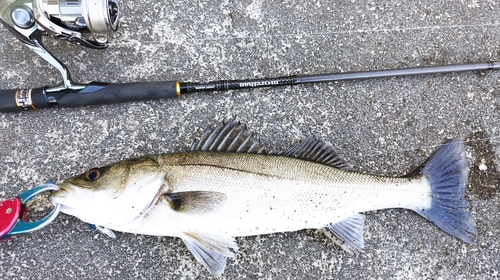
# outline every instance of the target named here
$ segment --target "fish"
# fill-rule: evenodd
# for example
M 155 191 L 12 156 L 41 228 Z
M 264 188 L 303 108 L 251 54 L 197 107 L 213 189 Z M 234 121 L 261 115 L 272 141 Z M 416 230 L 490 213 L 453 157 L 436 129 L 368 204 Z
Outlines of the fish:
M 455 138 L 442 145 L 414 174 L 401 177 L 387 177 L 358 173 L 345 161 L 339 157 L 331 146 L 311 135 L 287 151 L 271 149 L 234 118 L 215 127 L 209 127 L 187 152 L 153 155 L 120 161 L 105 167 L 91 169 L 80 175 L 65 180 L 58 184 L 60 189 L 50 194 L 49 199 L 54 205 L 60 205 L 62 212 L 105 230 L 157 236 L 168 236 L 180 238 L 197 261 L 217 278 L 223 274 L 228 258 L 234 257 L 238 249 L 234 238 L 318 228 L 348 252 L 364 252 L 363 232 L 365 221 L 364 212 L 383 209 L 400 208 L 413 210 L 452 236 L 467 243 L 474 243 L 477 235 L 475 220 L 468 209 L 470 205 L 465 196 L 469 170 L 463 143 Z

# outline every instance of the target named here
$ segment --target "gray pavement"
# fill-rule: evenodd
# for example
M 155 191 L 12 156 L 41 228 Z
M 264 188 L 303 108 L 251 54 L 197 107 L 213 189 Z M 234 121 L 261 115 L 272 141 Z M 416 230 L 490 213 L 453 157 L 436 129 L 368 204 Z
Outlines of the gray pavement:
M 311 133 L 328 142 L 359 172 L 398 177 L 411 172 L 449 138 L 458 138 L 465 142 L 471 169 L 470 183 L 466 194 L 478 226 L 478 242 L 470 245 L 454 239 L 416 214 L 406 210 L 392 209 L 367 213 L 364 254 L 349 255 L 318 232 L 311 230 L 236 239 L 240 247 L 235 259 L 229 261 L 223 279 L 492 279 L 500 277 L 500 216 L 499 212 L 500 104 L 499 72 L 494 71 L 330 83 L 280 88 L 188 95 L 173 99 L 71 109 L 55 109 L 0 115 L 0 197 L 10 197 L 48 180 L 61 180 L 91 168 L 140 155 L 184 151 L 208 126 L 236 116 L 275 148 L 289 148 Z M 435 1 L 261 1 L 154 1 L 121 1 L 121 28 L 113 35 L 109 49 L 97 51 L 47 39 L 46 44 L 69 68 L 76 81 L 126 82 L 171 80 L 200 81 L 338 72 L 476 62 L 500 61 L 500 2 L 491 0 Z M 17 237 L 0 244 L 0 279 L 188 279 L 209 277 L 207 271 L 195 261 L 179 239 L 118 233 L 116 240 L 94 231 L 76 218 L 61 214 L 53 224 L 38 232 Z M 2 28 L 0 32 L 0 88 L 36 87 L 57 84 L 60 78 L 57 72 Z M 51 206 L 43 197 L 30 206 L 35 217 L 48 212 Z M 487 170 L 478 169 L 483 163 Z

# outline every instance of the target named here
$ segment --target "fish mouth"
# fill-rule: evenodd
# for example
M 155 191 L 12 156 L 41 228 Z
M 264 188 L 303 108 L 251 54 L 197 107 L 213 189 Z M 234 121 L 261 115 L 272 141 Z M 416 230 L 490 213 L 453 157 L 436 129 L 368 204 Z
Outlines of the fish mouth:
M 53 192 L 48 196 L 48 200 L 55 206 L 60 205 L 61 212 L 67 212 L 72 208 L 64 204 L 64 202 L 66 199 L 69 194 L 70 196 L 70 194 L 66 185 L 64 184 L 60 184 L 62 185 L 57 185 L 59 186 L 59 190 Z
M 65 189 L 61 188 L 62 189 L 52 192 L 48 197 L 49 201 L 53 204 L 61 204 L 57 201 L 61 198 L 64 197 L 67 192 Z
M 64 204 L 65 197 L 69 194 L 66 190 L 61 190 L 53 192 L 53 193 L 49 195 L 48 199 L 54 206 L 59 205 L 60 209 L 60 211 L 64 213 L 69 214 L 73 212 L 74 208 Z

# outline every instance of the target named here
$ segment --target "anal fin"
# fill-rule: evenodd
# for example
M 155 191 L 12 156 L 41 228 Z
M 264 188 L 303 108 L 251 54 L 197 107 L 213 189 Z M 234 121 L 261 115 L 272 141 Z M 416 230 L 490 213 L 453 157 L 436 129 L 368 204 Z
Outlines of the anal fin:
M 323 232 L 337 244 L 347 251 L 351 253 L 358 251 L 363 252 L 364 250 L 364 241 L 363 234 L 365 219 L 365 215 L 357 213 L 344 220 L 333 224 L 328 225 Z
M 185 232 L 182 239 L 186 246 L 193 255 L 197 261 L 201 263 L 211 274 L 219 278 L 225 270 L 227 257 L 234 257 L 234 253 L 229 250 L 231 248 L 237 250 L 237 245 L 233 238 L 231 237 L 205 233 L 191 232 Z

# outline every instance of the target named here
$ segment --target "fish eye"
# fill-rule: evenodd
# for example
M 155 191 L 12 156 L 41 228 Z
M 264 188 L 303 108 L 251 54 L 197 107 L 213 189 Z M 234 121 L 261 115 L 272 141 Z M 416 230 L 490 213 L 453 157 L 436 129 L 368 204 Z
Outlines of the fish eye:
M 85 178 L 89 181 L 95 181 L 100 178 L 101 174 L 102 176 L 102 172 L 101 170 L 96 168 L 97 169 L 92 169 L 86 172 L 85 174 Z

